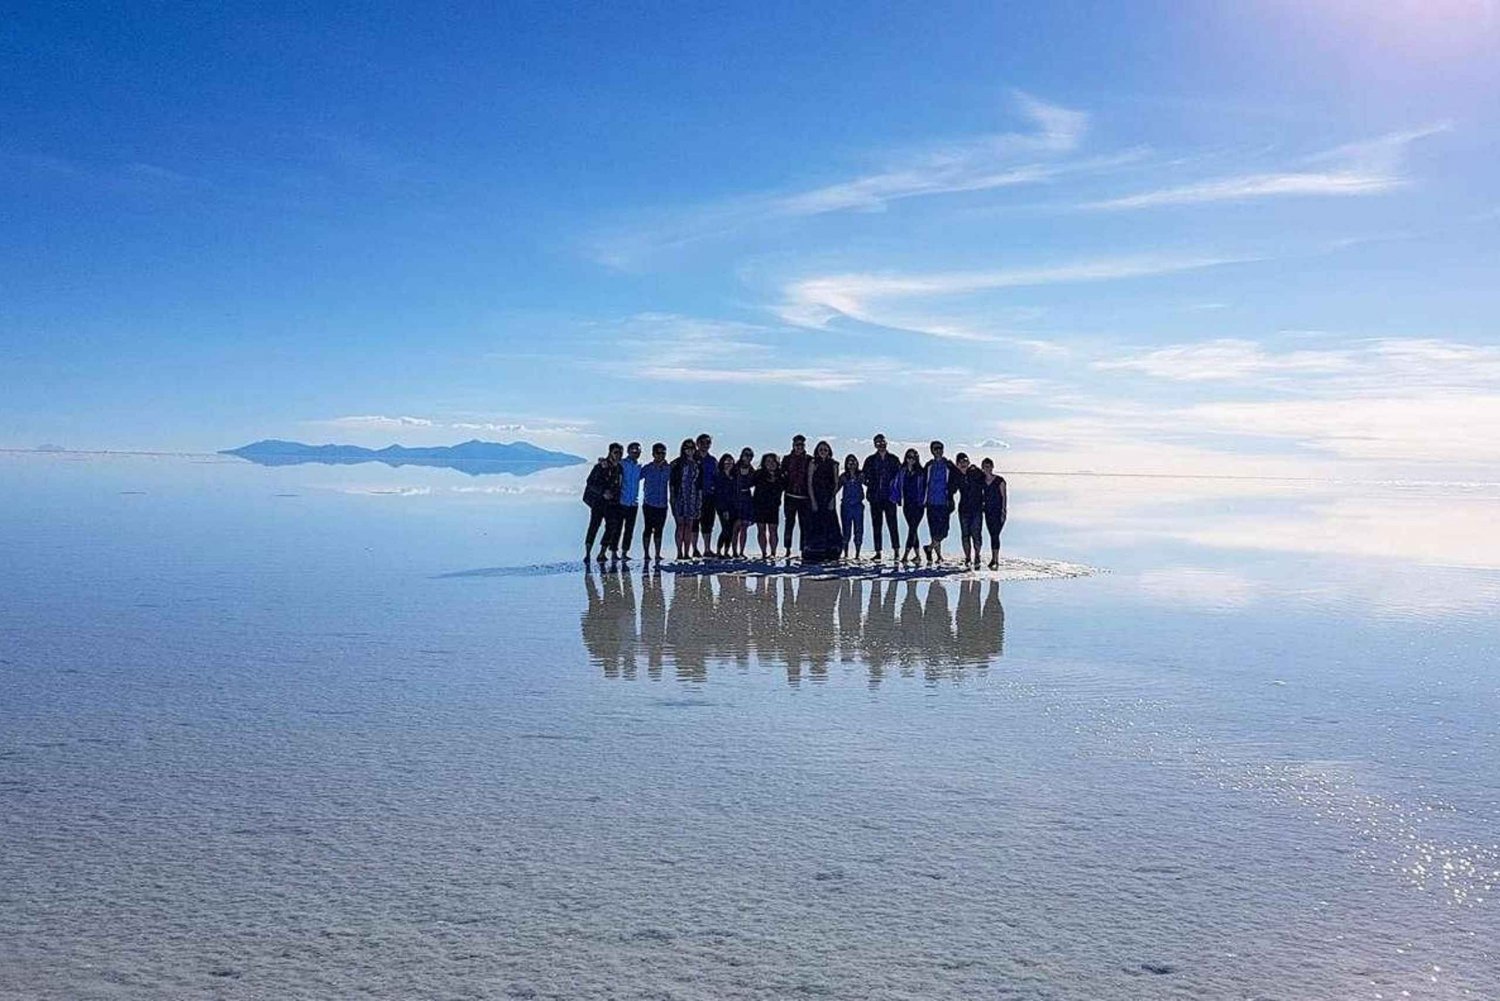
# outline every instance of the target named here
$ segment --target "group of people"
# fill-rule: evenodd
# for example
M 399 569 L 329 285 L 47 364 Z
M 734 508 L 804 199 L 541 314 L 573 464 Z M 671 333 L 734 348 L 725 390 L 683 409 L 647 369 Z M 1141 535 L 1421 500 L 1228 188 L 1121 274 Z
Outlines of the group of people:
M 761 558 L 775 560 L 782 550 L 790 559 L 794 532 L 800 529 L 801 561 L 814 563 L 861 557 L 866 505 L 873 525 L 874 560 L 882 560 L 884 535 L 889 534 L 893 560 L 939 565 L 956 510 L 966 569 L 982 566 L 984 536 L 988 534 L 991 570 L 999 567 L 1000 535 L 1007 517 L 1007 486 L 988 457 L 975 465 L 964 452 L 948 460 L 942 441 L 931 441 L 926 463 L 913 447 L 899 459 L 888 450 L 884 434 L 873 437 L 874 451 L 862 461 L 852 453 L 839 465 L 828 442 L 820 440 L 809 455 L 804 435 L 795 435 L 785 458 L 769 451 L 758 458 L 750 447 L 714 456 L 711 435 L 682 440 L 677 458 L 668 461 L 665 443 L 653 444 L 651 461 L 642 463 L 640 443 L 612 444 L 590 471 L 582 498 L 591 511 L 585 542 L 585 562 L 594 557 L 595 541 L 600 540 L 597 561 L 628 560 L 638 514 L 643 518 L 642 542 L 645 558 L 660 563 L 667 515 L 672 514 L 677 560 L 712 557 L 744 559 L 749 532 L 754 526 Z M 898 511 L 906 523 L 905 543 L 900 538 Z M 920 543 L 918 530 L 925 521 L 929 541 Z

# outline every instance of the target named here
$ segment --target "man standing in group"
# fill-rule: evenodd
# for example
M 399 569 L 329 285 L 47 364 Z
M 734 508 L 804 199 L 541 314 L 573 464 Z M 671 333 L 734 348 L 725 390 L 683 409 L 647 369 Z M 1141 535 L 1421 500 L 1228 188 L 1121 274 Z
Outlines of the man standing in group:
M 702 492 L 702 508 L 699 527 L 703 540 L 702 555 L 709 556 L 714 552 L 712 537 L 717 524 L 717 512 L 714 493 L 718 476 L 718 463 L 712 452 L 712 437 L 706 433 L 701 433 L 695 440 L 695 457 L 699 463 L 701 473 L 699 486 Z
M 632 442 L 627 446 L 626 455 L 620 464 L 621 482 L 619 495 L 620 555 L 621 560 L 629 560 L 637 514 L 642 465 L 639 460 L 643 449 L 639 442 Z
M 924 547 L 927 563 L 942 562 L 942 543 L 949 531 L 955 490 L 960 474 L 953 462 L 945 457 L 942 441 L 933 440 L 930 444 L 931 460 L 926 464 L 925 471 L 926 491 L 925 504 L 930 540 L 930 544 Z
M 882 558 L 882 518 L 888 527 L 893 549 L 893 555 L 899 555 L 899 540 L 896 504 L 891 498 L 892 485 L 900 469 L 900 461 L 887 451 L 887 442 L 884 434 L 876 434 L 873 440 L 875 451 L 865 459 L 862 469 L 862 477 L 869 506 L 874 535 L 874 558 L 878 563 Z
M 784 511 L 785 520 L 784 547 L 790 559 L 792 551 L 792 536 L 794 527 L 800 517 L 802 524 L 802 533 L 806 534 L 809 509 L 809 470 L 811 459 L 806 450 L 804 434 L 796 434 L 792 440 L 791 449 L 782 465 L 785 478 Z

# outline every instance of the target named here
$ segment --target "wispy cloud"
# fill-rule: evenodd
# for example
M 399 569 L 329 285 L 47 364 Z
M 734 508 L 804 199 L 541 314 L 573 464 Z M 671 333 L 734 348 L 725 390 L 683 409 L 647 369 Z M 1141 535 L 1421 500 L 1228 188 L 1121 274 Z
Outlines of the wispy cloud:
M 401 431 L 406 430 L 476 432 L 504 434 L 556 435 L 573 435 L 586 433 L 585 422 L 570 422 L 444 419 L 407 416 L 365 415 L 348 415 L 312 422 L 320 425 L 354 431 Z
M 1402 170 L 1405 150 L 1412 142 L 1450 128 L 1446 123 L 1423 129 L 1390 134 L 1369 141 L 1345 145 L 1307 158 L 1302 169 L 1249 173 L 1205 180 L 1084 204 L 1084 209 L 1123 210 L 1167 206 L 1239 201 L 1288 196 L 1360 196 L 1389 192 L 1409 183 Z
M 675 249 L 770 222 L 814 217 L 832 213 L 884 211 L 893 201 L 1046 182 L 1062 174 L 1118 162 L 1135 154 L 1074 163 L 1058 160 L 1078 150 L 1088 127 L 1088 114 L 1017 92 L 1014 96 L 1016 108 L 1029 127 L 1025 130 L 941 141 L 889 155 L 881 169 L 836 182 L 799 190 L 749 194 L 595 239 L 592 250 L 597 261 L 622 269 L 651 254 Z
M 927 312 L 918 316 L 891 305 L 902 301 L 957 296 L 1009 288 L 1119 280 L 1156 276 L 1250 261 L 1253 257 L 1205 256 L 1149 256 L 1107 259 L 1044 267 L 910 274 L 880 273 L 848 273 L 799 279 L 787 286 L 778 313 L 784 321 L 805 328 L 822 328 L 841 318 L 935 337 L 962 340 L 998 340 L 995 334 Z

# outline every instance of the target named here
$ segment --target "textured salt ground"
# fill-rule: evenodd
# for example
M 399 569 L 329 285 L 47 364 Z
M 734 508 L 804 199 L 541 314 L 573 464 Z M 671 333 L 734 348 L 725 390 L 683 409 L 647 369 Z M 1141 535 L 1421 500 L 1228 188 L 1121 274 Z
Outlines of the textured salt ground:
M 478 568 L 439 574 L 438 578 L 490 577 L 530 577 L 577 573 L 598 568 L 600 572 L 611 573 L 634 569 L 656 571 L 685 576 L 708 575 L 735 575 L 751 577 L 906 581 L 949 580 L 1014 581 L 1078 578 L 1104 572 L 1098 568 L 1078 563 L 1020 557 L 1004 557 L 997 569 L 968 569 L 952 559 L 940 565 L 904 566 L 890 562 L 856 561 L 804 564 L 798 559 L 768 561 L 757 559 L 708 559 L 645 564 L 641 561 L 616 562 L 600 565 L 574 561 L 540 564 Z

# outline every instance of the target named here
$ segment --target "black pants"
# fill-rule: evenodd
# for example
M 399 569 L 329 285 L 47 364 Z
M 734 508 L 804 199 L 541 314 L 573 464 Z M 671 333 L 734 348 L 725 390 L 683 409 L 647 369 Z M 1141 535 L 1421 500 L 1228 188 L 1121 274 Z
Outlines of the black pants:
M 919 504 L 908 504 L 903 506 L 903 512 L 907 525 L 907 535 L 906 548 L 919 548 L 918 530 L 922 522 L 926 510 Z
M 729 548 L 734 532 L 735 522 L 734 511 L 731 507 L 718 511 L 720 527 L 720 533 L 717 544 L 719 548 Z
M 984 515 L 982 509 L 969 512 L 959 511 L 959 524 L 961 541 L 972 545 L 976 551 L 982 546 L 984 522 Z
M 794 497 L 789 495 L 784 498 L 783 509 L 786 521 L 784 533 L 784 548 L 790 552 L 792 541 L 792 534 L 800 516 L 804 537 L 807 531 L 810 508 L 809 499 L 805 497 Z
M 645 505 L 643 509 L 643 521 L 642 542 L 643 550 L 649 552 L 652 539 L 656 539 L 656 548 L 660 550 L 668 508 Z
M 619 522 L 618 539 L 621 551 L 628 552 L 633 541 L 634 531 L 638 509 L 636 505 L 622 505 L 617 505 Z
M 889 501 L 870 501 L 870 515 L 873 527 L 873 537 L 875 553 L 880 553 L 882 549 L 882 517 L 888 527 L 889 534 L 893 550 L 899 547 L 900 541 L 896 509 L 896 505 Z
M 591 514 L 585 541 L 586 549 L 591 549 L 602 524 L 604 530 L 600 549 L 612 549 L 617 547 L 620 527 L 619 512 L 621 506 L 613 502 L 601 501 L 590 505 Z
M 985 511 L 985 520 L 989 535 L 991 548 L 998 549 L 1000 544 L 1000 535 L 1006 522 L 1006 516 L 1004 512 Z
M 702 500 L 700 519 L 698 528 L 700 533 L 710 537 L 716 522 L 716 511 L 715 502 L 712 497 L 705 494 Z

